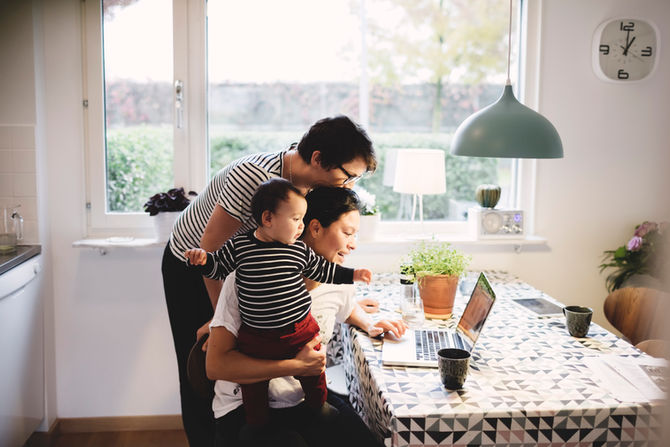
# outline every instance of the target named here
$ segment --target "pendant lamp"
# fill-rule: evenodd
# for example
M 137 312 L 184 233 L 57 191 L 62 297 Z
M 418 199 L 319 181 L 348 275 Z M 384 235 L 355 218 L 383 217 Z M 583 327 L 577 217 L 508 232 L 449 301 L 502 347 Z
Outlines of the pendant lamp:
M 520 103 L 515 97 L 512 88 L 510 78 L 511 33 L 512 17 L 512 0 L 510 0 L 510 10 L 508 42 L 507 79 L 502 96 L 494 103 L 468 117 L 457 129 L 451 142 L 451 154 L 461 156 L 507 158 L 562 158 L 564 153 L 560 137 L 554 126 L 545 117 Z

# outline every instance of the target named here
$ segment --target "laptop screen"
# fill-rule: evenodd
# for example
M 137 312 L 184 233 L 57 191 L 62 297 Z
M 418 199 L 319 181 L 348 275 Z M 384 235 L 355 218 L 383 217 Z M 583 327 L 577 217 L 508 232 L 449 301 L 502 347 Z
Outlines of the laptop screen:
M 461 333 L 468 337 L 473 346 L 476 341 L 495 301 L 495 294 L 483 273 L 481 273 L 471 295 L 470 299 L 459 321 L 458 326 Z

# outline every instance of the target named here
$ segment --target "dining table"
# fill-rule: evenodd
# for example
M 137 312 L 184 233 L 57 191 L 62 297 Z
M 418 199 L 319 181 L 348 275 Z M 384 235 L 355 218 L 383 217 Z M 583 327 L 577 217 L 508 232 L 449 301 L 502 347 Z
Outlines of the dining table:
M 389 367 L 382 364 L 383 337 L 372 338 L 354 326 L 342 324 L 330 354 L 343 364 L 351 404 L 380 442 L 389 447 L 453 445 L 539 446 L 622 445 L 645 445 L 661 438 L 665 400 L 640 398 L 629 401 L 623 399 L 594 373 L 592 360 L 608 356 L 632 363 L 648 356 L 606 329 L 593 322 L 584 338 L 571 337 L 561 316 L 542 317 L 516 303 L 516 298 L 543 298 L 563 308 L 563 303 L 504 271 L 485 271 L 486 275 L 496 295 L 496 301 L 472 352 L 467 380 L 461 390 L 448 390 L 441 384 L 438 367 Z M 370 284 L 357 286 L 357 298 L 375 298 L 381 304 L 375 319 L 400 319 L 401 289 L 398 273 L 375 274 Z M 461 280 L 456 296 L 452 316 L 446 320 L 426 319 L 422 327 L 454 329 L 479 272 L 468 272 Z M 570 299 L 568 304 L 581 304 L 578 299 Z

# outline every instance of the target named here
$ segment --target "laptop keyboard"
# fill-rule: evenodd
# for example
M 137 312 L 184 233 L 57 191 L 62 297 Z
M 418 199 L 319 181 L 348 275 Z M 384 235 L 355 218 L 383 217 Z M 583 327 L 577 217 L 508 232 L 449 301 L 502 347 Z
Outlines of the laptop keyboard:
M 454 347 L 462 349 L 465 349 L 461 339 L 456 333 L 423 329 L 415 331 L 416 355 L 416 360 L 437 361 L 437 351 L 443 348 Z

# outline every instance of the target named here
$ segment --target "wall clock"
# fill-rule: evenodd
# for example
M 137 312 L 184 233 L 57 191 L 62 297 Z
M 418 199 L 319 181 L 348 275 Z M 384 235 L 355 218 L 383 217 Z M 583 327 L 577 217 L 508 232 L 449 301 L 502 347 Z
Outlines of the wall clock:
M 606 21 L 597 28 L 594 36 L 593 49 L 593 60 L 594 70 L 599 77 L 609 81 L 626 83 L 641 80 L 649 76 L 655 68 L 659 52 L 659 41 L 657 28 L 652 23 L 644 20 L 636 19 L 620 18 Z

